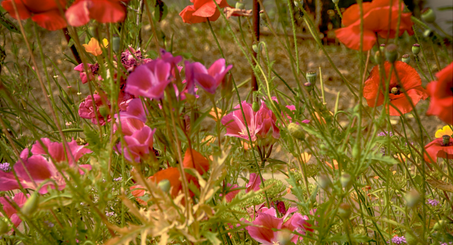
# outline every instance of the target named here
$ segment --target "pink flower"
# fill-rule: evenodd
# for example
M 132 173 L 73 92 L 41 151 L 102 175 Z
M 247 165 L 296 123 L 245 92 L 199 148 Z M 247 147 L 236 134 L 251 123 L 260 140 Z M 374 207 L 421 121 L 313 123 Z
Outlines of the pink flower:
M 266 105 L 262 100 L 260 109 L 256 112 L 255 118 L 257 125 L 259 129 L 258 131 L 258 135 L 262 138 L 266 138 L 271 135 L 272 135 L 273 138 L 278 139 L 280 136 L 279 130 L 277 126 L 276 125 L 276 117 L 273 113 Z
M 250 173 L 249 180 L 249 181 L 246 185 L 246 193 L 250 192 L 251 191 L 256 191 L 260 190 L 261 178 L 255 173 Z
M 225 197 L 227 201 L 227 202 L 231 202 L 234 198 L 240 191 L 241 190 L 236 188 L 240 187 L 236 184 L 233 185 L 229 183 L 227 183 L 227 185 L 229 188 L 228 192 L 225 196 Z
M 79 159 L 84 155 L 93 152 L 88 149 L 83 145 L 78 145 L 74 139 L 70 142 L 68 142 L 69 151 L 66 152 L 66 156 L 65 153 L 64 148 L 62 143 L 49 141 L 51 140 L 47 138 L 42 138 L 41 140 L 51 157 L 57 162 L 61 162 L 68 161 L 69 166 L 74 166 Z M 45 150 L 37 140 L 36 142 L 32 147 L 31 152 L 36 155 L 47 155 Z
M 127 146 L 122 148 L 120 142 L 117 146 L 117 150 L 123 153 L 125 158 L 130 161 L 138 162 L 142 159 L 147 159 L 150 152 L 153 152 L 153 136 L 156 129 L 152 129 L 145 125 L 142 129 L 136 131 L 130 136 L 125 136 L 124 139 Z
M 114 23 L 123 21 L 125 19 L 127 11 L 126 5 L 129 0 L 76 0 L 66 12 L 66 18 L 68 22 L 72 26 L 82 26 L 88 23 L 90 19 L 94 19 L 100 23 Z
M 79 75 L 82 82 L 84 84 L 88 82 L 87 74 L 85 73 L 83 63 L 81 63 L 74 68 L 75 71 L 79 71 L 80 73 Z M 87 63 L 87 68 L 91 70 L 90 76 L 90 80 L 93 80 L 95 74 L 96 76 L 99 70 L 99 64 L 94 64 L 94 65 Z M 98 76 L 98 79 L 100 80 L 103 78 L 100 76 Z
M 101 115 L 100 111 L 100 107 L 104 105 L 101 96 L 98 94 L 93 94 L 93 96 L 95 100 L 96 108 L 96 113 L 94 109 L 92 97 L 91 95 L 87 96 L 84 100 L 79 106 L 79 115 L 81 118 L 90 119 L 93 124 L 97 124 L 98 120 L 101 126 L 105 125 L 105 123 L 110 121 L 111 119 L 110 115 L 107 115 L 107 118 L 105 118 Z M 109 108 L 109 102 L 105 99 L 106 103 Z M 98 118 L 97 120 L 96 115 L 97 113 Z
M 14 170 L 21 184 L 24 188 L 28 188 L 36 190 L 41 183 L 48 179 L 51 179 L 56 182 L 58 190 L 64 189 L 66 184 L 63 178 L 52 163 L 46 159 L 41 155 L 33 155 L 30 157 L 28 157 L 29 153 L 29 149 L 24 149 L 20 155 L 20 157 L 24 163 L 25 168 L 20 160 L 14 164 Z M 19 189 L 19 185 L 14 177 L 13 173 L 0 171 L 0 191 L 8 191 L 16 189 Z M 40 194 L 46 194 L 48 191 L 48 187 L 55 189 L 54 182 L 47 182 L 42 188 L 38 190 Z
M 22 221 L 18 215 L 17 214 L 17 210 L 5 199 L 8 199 L 11 203 L 11 199 L 8 197 L 0 197 L 0 202 L 3 206 L 3 209 L 8 217 L 14 225 L 16 227 L 18 227 Z M 13 198 L 12 202 L 15 202 L 18 206 L 20 208 L 23 206 L 27 199 L 27 195 L 26 197 L 22 192 L 16 194 Z M 2 216 L 1 212 L 0 216 Z
M 225 67 L 225 59 L 219 59 L 213 63 L 209 69 L 208 69 L 200 63 L 198 62 L 191 63 L 187 61 L 185 63 L 185 67 L 187 86 L 190 93 L 194 94 L 193 88 L 195 84 L 196 84 L 205 90 L 209 93 L 214 94 L 217 88 L 223 81 L 226 74 L 232 67 L 232 65 Z
M 148 63 L 139 66 L 128 77 L 125 91 L 133 95 L 137 96 L 141 96 L 153 99 L 159 99 L 163 97 L 164 91 L 167 86 L 171 81 L 171 64 L 160 59 L 158 60 L 154 60 Z
M 144 58 L 140 49 L 136 50 L 134 48 L 130 47 L 127 50 L 121 53 L 121 62 L 126 69 L 128 73 L 133 72 L 137 66 L 144 64 L 145 64 L 151 61 L 151 59 L 145 58 Z
M 115 118 L 120 118 L 122 133 L 125 135 L 131 136 L 135 131 L 140 130 L 145 126 L 146 119 L 146 115 L 145 110 L 142 104 L 142 102 L 139 98 L 135 98 L 128 102 L 126 110 L 115 114 Z M 114 126 L 115 132 L 119 126 L 117 122 Z

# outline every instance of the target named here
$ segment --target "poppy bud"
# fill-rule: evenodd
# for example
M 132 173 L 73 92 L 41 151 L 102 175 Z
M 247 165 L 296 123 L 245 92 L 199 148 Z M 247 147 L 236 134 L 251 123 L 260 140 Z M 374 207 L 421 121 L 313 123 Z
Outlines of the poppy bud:
M 117 53 L 119 51 L 120 45 L 120 38 L 115 36 L 114 38 L 113 36 L 113 40 L 112 43 L 113 41 L 112 47 L 114 52 Z
M 9 231 L 9 227 L 7 222 L 1 218 L 0 219 L 0 235 L 2 235 L 8 232 Z
M 351 182 L 351 176 L 349 174 L 345 173 L 340 177 L 340 182 L 342 186 L 342 187 L 347 189 L 350 186 Z
M 33 214 L 34 214 L 38 207 L 39 203 L 39 196 L 38 192 L 34 192 L 27 200 L 24 205 L 21 209 L 21 211 L 24 215 L 29 217 Z
M 317 76 L 316 71 L 309 71 L 306 73 L 306 77 L 309 83 L 313 85 L 317 84 L 316 83 L 316 78 Z
M 288 128 L 288 130 L 293 137 L 299 140 L 304 140 L 305 136 L 305 134 L 303 128 L 299 125 L 295 123 L 290 123 L 287 128 Z
M 438 223 L 437 221 L 433 227 L 433 231 L 434 230 L 440 231 L 445 229 L 445 225 L 448 223 L 444 220 L 439 220 Z
M 426 8 L 428 9 L 425 9 L 421 15 L 422 18 L 425 22 L 430 23 L 434 23 L 436 19 L 436 16 L 434 12 L 431 8 Z
M 337 5 L 339 2 L 339 0 L 332 0 L 333 3 Z
M 99 113 L 100 113 L 102 117 L 106 118 L 109 114 L 108 107 L 104 105 L 101 105 L 99 108 Z
M 379 47 L 381 52 L 384 52 L 385 50 L 386 45 L 385 44 L 381 44 L 380 47 Z
M 450 140 L 451 137 L 448 135 L 443 135 L 442 137 L 443 141 L 443 145 L 446 146 L 449 144 Z
M 339 205 L 338 214 L 338 215 L 344 219 L 348 219 L 350 216 L 352 211 L 351 209 L 351 205 L 347 203 L 342 203 Z
M 170 181 L 168 179 L 164 179 L 162 180 L 158 183 L 158 187 L 164 192 L 168 193 L 170 191 L 171 185 Z
M 410 60 L 410 55 L 408 54 L 404 54 L 402 57 L 402 61 L 406 63 L 407 64 L 409 64 L 411 59 Z
M 415 206 L 419 203 L 420 199 L 420 194 L 415 190 L 411 190 L 405 197 L 406 201 L 406 205 L 410 208 L 414 207 Z
M 237 9 L 245 9 L 245 4 L 241 2 L 236 2 L 235 7 Z
M 88 29 L 88 33 L 89 31 L 90 36 L 95 37 L 95 27 L 94 26 L 90 26 Z
M 257 112 L 260 108 L 260 106 L 258 102 L 256 101 L 254 101 L 252 105 L 252 108 L 254 112 Z
M 318 181 L 319 185 L 322 189 L 326 189 L 330 187 L 332 184 L 331 180 L 330 179 L 327 175 L 320 175 Z
M 412 48 L 412 52 L 414 55 L 418 55 L 420 51 L 420 45 L 418 43 L 414 43 L 416 44 L 413 44 Z
M 397 57 L 397 46 L 394 44 L 389 44 L 385 49 L 385 54 L 386 58 L 389 62 L 394 63 L 396 61 Z
M 376 51 L 374 58 L 375 58 L 375 62 L 378 64 L 383 62 L 383 60 L 380 52 L 378 51 Z
M 423 36 L 426 38 L 432 37 L 433 33 L 431 29 L 428 29 L 424 31 Z
M 253 43 L 252 48 L 255 53 L 259 53 L 261 50 L 261 46 L 259 44 L 258 42 L 258 44 L 254 44 Z

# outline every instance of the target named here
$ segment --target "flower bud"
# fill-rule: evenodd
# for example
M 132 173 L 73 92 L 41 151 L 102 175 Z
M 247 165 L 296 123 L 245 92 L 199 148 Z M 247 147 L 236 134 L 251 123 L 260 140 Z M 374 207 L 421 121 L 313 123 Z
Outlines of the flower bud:
M 168 179 L 164 179 L 162 180 L 158 183 L 158 187 L 164 192 L 168 193 L 170 191 L 171 185 L 170 181 Z
M 325 189 L 329 188 L 332 184 L 331 180 L 330 179 L 327 175 L 320 175 L 318 179 L 319 186 L 323 189 Z
M 21 211 L 24 215 L 29 217 L 35 213 L 38 207 L 39 203 L 39 196 L 38 192 L 34 192 L 27 200 L 24 205 L 21 209 Z
M 386 44 L 385 46 L 385 44 L 381 44 L 379 48 L 382 53 L 385 51 Z
M 316 84 L 316 78 L 317 76 L 316 71 L 308 71 L 306 74 L 307 81 L 311 84 L 314 85 Z
M 416 43 L 414 44 L 413 44 L 412 48 L 412 52 L 414 55 L 418 55 L 420 51 L 420 44 Z
M 374 58 L 375 58 L 375 62 L 378 64 L 383 62 L 383 59 L 380 52 L 378 51 L 376 51 Z
M 442 137 L 443 141 L 444 142 L 442 142 L 444 146 L 445 146 L 449 145 L 450 141 L 450 138 L 452 138 L 448 135 L 443 135 Z
M 420 195 L 416 190 L 412 190 L 408 193 L 407 193 L 405 197 L 406 201 L 406 205 L 410 208 L 411 208 L 417 205 L 420 201 Z
M 439 220 L 438 223 L 437 221 L 433 227 L 433 230 L 439 231 L 444 230 L 446 225 L 447 225 L 447 222 L 444 220 Z
M 260 109 L 260 105 L 259 105 L 258 101 L 254 101 L 252 104 L 252 108 L 254 112 L 256 112 Z
M 434 12 L 431 8 L 429 8 L 425 9 L 422 13 L 421 16 L 424 21 L 428 23 L 434 23 L 436 19 L 436 16 Z
M 258 44 L 254 44 L 253 43 L 252 48 L 255 53 L 259 53 L 261 50 L 261 45 L 259 45 L 259 42 Z
M 89 34 L 93 37 L 97 36 L 95 34 L 95 27 L 94 26 L 90 26 L 88 29 Z
M 409 54 L 404 54 L 402 57 L 402 61 L 407 64 L 409 64 L 411 59 Z
M 304 140 L 305 138 L 305 133 L 302 127 L 296 123 L 290 123 L 287 128 L 288 128 L 288 130 L 293 137 L 299 140 Z
M 339 0 L 332 0 L 333 3 L 337 5 L 339 2 Z
M 396 61 L 397 57 L 397 46 L 395 44 L 391 44 L 387 46 L 385 50 L 385 54 L 386 58 L 389 62 L 394 63 Z
M 102 117 L 106 118 L 109 114 L 109 111 L 107 106 L 103 105 L 102 104 L 99 108 L 99 113 L 100 113 Z
M 114 38 L 113 36 L 112 47 L 114 52 L 117 53 L 119 51 L 120 45 L 120 38 L 115 36 Z
M 431 29 L 428 29 L 424 31 L 423 36 L 426 38 L 432 37 L 433 33 Z
M 348 188 L 350 186 L 351 182 L 351 177 L 348 173 L 344 173 L 340 178 L 340 182 L 343 188 Z
M 9 227 L 7 222 L 2 218 L 4 217 L 1 217 L 0 220 L 0 235 L 2 235 L 8 232 L 9 231 Z
M 338 214 L 339 216 L 344 219 L 348 219 L 350 216 L 352 211 L 351 209 L 351 205 L 348 203 L 342 203 L 339 205 Z
M 237 9 L 245 9 L 245 4 L 241 2 L 236 2 L 235 7 Z

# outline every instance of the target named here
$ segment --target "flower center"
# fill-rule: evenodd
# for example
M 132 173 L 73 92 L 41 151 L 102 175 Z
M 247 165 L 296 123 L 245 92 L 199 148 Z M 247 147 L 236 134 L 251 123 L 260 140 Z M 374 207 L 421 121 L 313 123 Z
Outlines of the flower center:
M 399 95 L 401 91 L 400 90 L 399 86 L 396 86 L 392 88 L 391 89 L 390 93 L 395 95 Z

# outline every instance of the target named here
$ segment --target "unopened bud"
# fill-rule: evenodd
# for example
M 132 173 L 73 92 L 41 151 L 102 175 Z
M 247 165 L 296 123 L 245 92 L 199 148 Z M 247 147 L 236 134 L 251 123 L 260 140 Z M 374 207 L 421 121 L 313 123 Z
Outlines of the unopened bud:
M 381 56 L 381 52 L 377 51 L 376 52 L 374 58 L 375 58 L 375 62 L 378 64 L 383 62 L 383 57 Z
M 261 46 L 258 42 L 258 44 L 254 44 L 253 43 L 252 48 L 255 53 L 259 53 L 261 50 Z
M 293 137 L 299 140 L 304 140 L 305 138 L 305 134 L 303 129 L 302 126 L 301 126 L 296 123 L 290 123 L 287 128 L 288 128 L 288 130 Z
M 396 61 L 397 57 L 397 46 L 394 44 L 389 44 L 385 49 L 385 54 L 386 58 L 389 62 L 394 63 Z
M 307 81 L 313 85 L 317 84 L 316 83 L 316 78 L 317 76 L 316 71 L 308 71 L 306 74 Z
M 449 145 L 450 141 L 450 138 L 452 138 L 448 135 L 443 135 L 442 137 L 443 141 L 443 145 L 445 146 Z
M 351 177 L 348 173 L 344 173 L 340 178 L 340 182 L 343 188 L 348 188 L 350 186 L 351 182 Z
M 245 4 L 241 2 L 236 2 L 235 7 L 237 9 L 245 9 Z
M 425 22 L 430 23 L 434 23 L 436 19 L 436 16 L 434 12 L 431 8 L 426 8 L 428 9 L 425 9 L 421 15 L 422 18 Z
M 344 219 L 348 219 L 350 216 L 352 211 L 351 209 L 351 205 L 348 203 L 342 203 L 339 205 L 338 214 L 338 215 Z
M 339 0 L 333 0 L 331 1 L 335 4 L 338 4 L 339 2 Z
M 113 37 L 112 46 L 114 52 L 117 53 L 119 51 L 120 45 L 120 38 L 118 37 Z
M 410 208 L 411 208 L 417 205 L 420 201 L 420 194 L 415 190 L 411 190 L 405 197 L 406 201 L 406 205 Z
M 90 36 L 95 37 L 96 37 L 95 32 L 95 27 L 94 26 L 90 26 L 88 29 L 88 31 L 90 35 Z
M 100 113 L 102 117 L 106 118 L 109 114 L 109 110 L 107 106 L 103 105 L 102 104 L 99 108 L 99 113 Z
M 416 43 L 414 44 L 413 44 L 412 48 L 412 52 L 414 55 L 418 55 L 420 51 L 420 44 Z
M 254 101 L 252 104 L 252 108 L 254 112 L 256 112 L 260 109 L 260 105 L 259 105 L 258 101 Z
M 445 229 L 445 227 L 447 224 L 448 223 L 444 220 L 439 220 L 438 223 L 437 221 L 433 227 L 433 230 L 441 231 Z
M 0 235 L 6 234 L 9 230 L 9 228 L 8 223 L 2 218 L 4 217 L 0 217 Z
M 168 193 L 170 191 L 171 185 L 170 181 L 168 179 L 164 179 L 162 180 L 158 183 L 158 187 L 164 192 Z
M 409 54 L 404 54 L 402 57 L 402 61 L 407 64 L 409 64 L 411 59 Z
M 323 189 L 325 189 L 329 188 L 332 184 L 331 180 L 330 179 L 327 175 L 320 175 L 318 179 L 319 186 Z
M 423 36 L 426 38 L 432 37 L 433 35 L 433 33 L 431 29 L 428 29 L 424 31 Z
M 21 209 L 21 211 L 24 215 L 29 217 L 36 212 L 37 209 L 39 204 L 39 197 L 40 197 L 38 192 L 34 192 L 27 200 L 24 205 Z
M 384 52 L 385 50 L 386 45 L 385 44 L 381 44 L 379 48 L 381 52 Z

